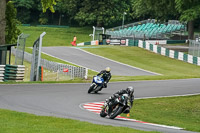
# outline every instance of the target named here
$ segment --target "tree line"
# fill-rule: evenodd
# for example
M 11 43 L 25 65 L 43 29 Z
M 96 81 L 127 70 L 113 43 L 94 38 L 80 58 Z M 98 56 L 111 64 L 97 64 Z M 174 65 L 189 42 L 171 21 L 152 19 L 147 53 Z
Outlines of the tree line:
M 194 26 L 199 27 L 198 21 L 200 18 L 200 0 L 94 0 L 32 0 L 12 0 L 12 2 L 17 11 L 17 19 L 22 23 L 44 24 L 63 25 L 72 25 L 81 26 L 90 25 L 110 27 L 121 25 L 123 17 L 123 13 L 126 12 L 125 19 L 125 23 L 148 19 L 150 18 L 159 20 L 163 22 L 170 20 L 178 20 L 188 22 L 188 26 L 189 38 L 192 39 L 194 35 Z M 5 41 L 2 41 L 4 35 L 5 30 L 3 30 L 6 23 L 4 18 L 6 17 L 4 11 L 6 7 L 5 6 L 10 0 L 0 0 L 0 7 L 1 11 L 0 16 L 0 44 L 5 44 Z

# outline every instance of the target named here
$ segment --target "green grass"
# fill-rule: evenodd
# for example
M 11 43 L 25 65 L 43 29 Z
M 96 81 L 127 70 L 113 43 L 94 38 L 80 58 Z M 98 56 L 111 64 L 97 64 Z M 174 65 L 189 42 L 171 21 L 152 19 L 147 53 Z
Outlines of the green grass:
M 195 95 L 197 96 L 183 96 L 179 97 L 161 98 L 142 99 L 136 100 L 134 102 L 133 107 L 131 110 L 130 118 L 136 119 L 138 120 L 142 120 L 146 122 L 150 122 L 154 123 L 167 125 L 181 127 L 187 130 L 200 132 L 200 101 L 200 95 Z
M 147 131 L 143 131 L 135 130 L 130 128 L 122 127 L 117 127 L 101 125 L 98 125 L 86 122 L 75 120 L 61 118 L 42 116 L 38 116 L 30 114 L 0 109 L 0 132 L 3 133 L 95 133 L 144 133 L 148 133 Z M 154 132 L 149 132 L 152 133 L 156 133 Z
M 45 27 L 41 27 L 29 26 L 31 27 L 23 26 L 18 26 L 22 33 L 26 34 L 30 34 L 26 41 L 26 47 L 32 47 L 35 40 L 39 37 L 41 33 L 45 31 L 46 33 L 46 34 L 43 39 L 43 46 L 71 46 L 71 42 L 73 41 L 74 34 L 77 38 L 77 43 L 85 42 L 87 41 L 91 41 L 91 37 L 88 35 L 93 33 L 92 29 L 93 31 L 92 27 L 84 27 L 76 28 L 78 27 L 62 28 L 55 28 Z
M 97 45 L 97 48 L 91 47 L 93 48 L 82 48 L 85 50 L 98 55 L 117 61 L 123 63 L 140 68 L 153 72 L 158 73 L 163 75 L 151 76 L 113 76 L 111 80 L 114 81 L 121 81 L 142 80 L 155 80 L 174 79 L 195 78 L 199 78 L 200 76 L 200 67 L 196 65 L 191 64 L 181 61 L 160 55 L 143 49 L 138 47 L 128 47 L 116 46 L 98 47 Z M 112 66 L 108 66 L 111 67 L 111 74 L 112 72 Z

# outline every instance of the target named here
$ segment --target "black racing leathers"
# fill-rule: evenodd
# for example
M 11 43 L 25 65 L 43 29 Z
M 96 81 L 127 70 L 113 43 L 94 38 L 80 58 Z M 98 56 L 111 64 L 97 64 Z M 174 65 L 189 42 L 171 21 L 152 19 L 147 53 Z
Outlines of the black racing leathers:
M 96 75 L 98 76 L 102 75 L 103 80 L 104 78 L 104 83 L 106 83 L 107 84 L 111 78 L 111 73 L 106 71 L 107 70 L 103 70 L 98 74 Z
M 126 91 L 128 90 L 123 89 L 121 90 L 120 90 L 117 92 L 113 94 L 113 98 L 115 98 L 115 94 L 121 95 L 120 96 L 124 94 L 128 94 L 129 98 L 128 99 L 128 106 L 130 106 L 130 109 L 132 107 L 134 99 L 134 97 L 133 93 L 130 94 Z

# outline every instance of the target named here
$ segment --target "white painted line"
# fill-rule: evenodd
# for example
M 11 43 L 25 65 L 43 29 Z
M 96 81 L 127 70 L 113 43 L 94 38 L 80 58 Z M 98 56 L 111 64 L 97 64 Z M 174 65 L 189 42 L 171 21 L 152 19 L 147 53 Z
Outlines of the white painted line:
M 136 99 L 144 99 L 157 98 L 162 98 L 169 97 L 173 97 L 186 96 L 191 96 L 200 95 L 200 93 L 195 93 L 191 94 L 177 95 L 165 96 L 161 96 L 147 97 L 135 98 Z
M 59 59 L 63 61 L 68 62 L 75 65 L 86 68 L 88 67 L 82 66 L 80 65 L 67 60 L 62 59 L 57 57 L 44 52 L 41 52 L 49 56 Z M 99 72 L 90 68 L 87 68 L 93 71 L 97 72 Z
M 96 54 L 91 53 L 80 48 L 75 48 L 81 50 L 82 50 L 82 51 L 92 55 L 95 56 L 108 60 L 122 65 L 130 67 L 136 69 L 147 72 L 157 75 L 163 75 L 158 73 L 157 73 L 146 70 L 136 67 L 126 64 L 113 60 L 99 55 L 94 55 Z

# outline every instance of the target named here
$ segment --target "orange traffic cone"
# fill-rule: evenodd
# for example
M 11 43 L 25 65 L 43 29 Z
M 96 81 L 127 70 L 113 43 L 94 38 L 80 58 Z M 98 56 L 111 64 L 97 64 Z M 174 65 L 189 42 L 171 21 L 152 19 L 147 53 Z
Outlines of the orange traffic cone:
M 128 112 L 127 117 L 130 117 L 130 114 Z

